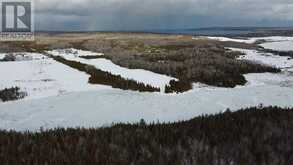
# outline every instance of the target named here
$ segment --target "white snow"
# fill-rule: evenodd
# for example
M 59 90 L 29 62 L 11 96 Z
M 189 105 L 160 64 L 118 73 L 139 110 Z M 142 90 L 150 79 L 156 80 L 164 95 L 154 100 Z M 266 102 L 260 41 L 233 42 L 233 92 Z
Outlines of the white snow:
M 163 93 L 165 86 L 169 84 L 170 80 L 176 80 L 178 79 L 168 76 L 159 74 L 149 71 L 141 69 L 130 69 L 119 66 L 115 64 L 110 60 L 101 58 L 95 59 L 87 59 L 79 58 L 78 55 L 66 52 L 63 50 L 52 50 L 54 51 L 49 51 L 48 53 L 55 56 L 60 56 L 68 60 L 76 61 L 81 63 L 86 64 L 92 65 L 101 70 L 104 71 L 112 73 L 114 75 L 119 75 L 124 78 L 129 79 L 130 79 L 146 84 L 148 84 L 154 87 L 159 87 Z
M 246 86 L 269 85 L 275 85 L 280 86 L 293 87 L 293 74 L 289 72 L 292 70 L 293 66 L 293 59 L 289 57 L 284 56 L 280 56 L 274 55 L 270 53 L 262 53 L 255 50 L 243 49 L 233 48 L 229 48 L 230 50 L 243 52 L 245 55 L 240 56 L 238 59 L 241 60 L 245 60 L 252 61 L 257 63 L 275 67 L 283 70 L 281 71 L 283 72 L 277 74 L 269 73 L 246 74 L 245 77 L 248 82 Z
M 229 48 L 230 50 L 235 51 L 239 51 L 245 53 L 245 55 L 240 56 L 239 59 L 242 60 L 248 60 L 253 61 L 257 63 L 264 64 L 276 67 L 277 68 L 283 69 L 284 68 L 289 68 L 293 67 L 293 59 L 289 57 L 285 56 L 282 56 L 274 55 L 270 53 L 262 53 L 255 50 L 243 49 L 233 48 Z
M 293 74 L 288 71 L 284 71 L 282 72 L 277 74 L 269 73 L 263 73 L 261 74 L 257 73 L 253 73 L 244 75 L 245 77 L 248 82 L 245 86 L 245 87 L 254 86 L 263 86 L 272 85 L 276 86 L 293 88 Z
M 180 95 L 164 95 L 153 93 L 143 93 L 127 91 L 113 90 L 102 90 L 98 92 L 86 92 L 72 93 L 59 97 L 53 97 L 37 100 L 10 102 L 0 104 L 0 129 L 13 129 L 19 131 L 38 131 L 40 128 L 47 129 L 58 127 L 93 127 L 108 126 L 113 123 L 122 122 L 128 123 L 131 122 L 137 122 L 141 119 L 145 119 L 148 122 L 169 122 L 181 120 L 187 120 L 203 114 L 212 114 L 224 111 L 228 108 L 232 110 L 236 110 L 247 107 L 256 106 L 262 103 L 264 106 L 275 105 L 286 107 L 293 107 L 293 89 L 288 87 L 282 87 L 271 85 L 262 85 L 260 86 L 253 86 L 241 88 L 229 89 L 220 88 L 216 89 L 203 88 Z
M 247 38 L 250 40 L 256 42 L 256 41 L 261 40 L 265 42 L 282 42 L 289 41 L 293 41 L 293 37 L 279 36 L 271 36 L 269 37 L 257 37 Z
M 59 63 L 40 54 L 24 53 L 26 58 L 33 59 L 28 61 L 0 62 L 0 75 L 1 79 L 0 84 L 0 89 L 9 88 L 13 86 L 18 86 L 23 91 L 27 92 L 29 96 L 24 99 L 34 99 L 51 96 L 55 96 L 63 94 L 68 92 L 81 91 L 86 91 L 96 89 L 103 89 L 107 87 L 103 86 L 97 85 L 92 85 L 88 84 L 88 80 L 89 76 L 86 74 L 73 69 L 69 67 Z
M 254 37 L 250 38 L 238 39 L 223 37 L 195 37 L 192 39 L 199 39 L 206 38 L 214 40 L 223 41 L 241 42 L 242 43 L 252 44 L 259 40 L 261 40 L 265 42 L 260 44 L 259 45 L 267 49 L 275 50 L 280 51 L 293 51 L 293 37 L 277 36 L 272 36 L 270 37 Z
M 192 39 L 200 39 L 205 38 L 213 40 L 223 41 L 223 42 L 227 41 L 236 42 L 240 42 L 250 44 L 254 43 L 254 42 L 257 40 L 253 38 L 245 39 L 238 39 L 223 37 L 195 37 Z
M 0 60 L 2 60 L 5 56 L 7 54 L 1 53 L 0 54 Z
M 267 49 L 270 49 L 280 51 L 293 51 L 293 39 L 289 41 L 270 42 L 267 42 L 259 45 Z

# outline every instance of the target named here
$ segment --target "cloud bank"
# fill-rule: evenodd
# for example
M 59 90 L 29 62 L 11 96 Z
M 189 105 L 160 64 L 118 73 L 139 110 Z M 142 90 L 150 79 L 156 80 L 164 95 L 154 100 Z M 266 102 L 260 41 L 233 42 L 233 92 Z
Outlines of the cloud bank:
M 293 0 L 61 0 L 35 0 L 35 9 L 36 29 L 41 30 L 138 30 L 161 29 L 189 28 L 215 26 L 293 26 Z

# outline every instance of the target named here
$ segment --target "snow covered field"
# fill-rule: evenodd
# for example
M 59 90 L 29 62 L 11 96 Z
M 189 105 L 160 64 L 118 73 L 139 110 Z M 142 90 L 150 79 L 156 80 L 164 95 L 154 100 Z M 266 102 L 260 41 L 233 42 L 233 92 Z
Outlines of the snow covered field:
M 282 69 L 293 67 L 293 59 L 289 57 L 283 56 L 274 55 L 270 53 L 262 53 L 255 50 L 243 49 L 233 48 L 229 48 L 230 50 L 235 51 L 239 51 L 244 53 L 245 55 L 239 57 L 238 59 L 242 60 L 246 60 L 253 61 L 257 63 L 264 64 L 271 66 L 273 66 L 277 68 Z
M 260 40 L 265 43 L 258 44 L 261 46 L 267 49 L 275 50 L 280 51 L 292 51 L 293 49 L 293 37 L 274 36 L 270 37 L 258 37 L 248 38 L 238 39 L 223 37 L 194 37 L 194 39 L 208 38 L 209 39 L 221 41 L 226 41 L 239 42 L 243 43 L 252 44 L 259 40 Z
M 257 42 L 255 41 L 261 40 L 265 42 L 282 42 L 291 41 L 291 42 L 293 41 L 293 37 L 276 36 L 266 37 L 259 37 L 243 38 L 236 38 L 220 37 L 213 37 L 207 36 L 209 37 L 204 37 L 198 36 L 200 37 L 195 37 L 192 39 L 199 39 L 206 38 L 214 40 L 222 41 L 226 41 L 239 42 L 251 44 Z
M 143 118 L 148 122 L 165 122 L 191 119 L 196 116 L 204 114 L 213 114 L 228 109 L 235 110 L 252 106 L 256 106 L 262 104 L 266 106 L 273 105 L 284 107 L 293 107 L 293 81 L 292 66 L 293 62 L 289 58 L 259 53 L 253 50 L 237 49 L 232 49 L 247 53 L 238 60 L 250 60 L 269 65 L 273 65 L 280 68 L 288 68 L 277 74 L 268 73 L 258 74 L 250 74 L 244 75 L 249 82 L 244 86 L 239 86 L 233 89 L 227 88 L 220 88 L 198 85 L 192 90 L 182 94 L 175 94 L 169 95 L 158 93 L 142 93 L 130 91 L 124 91 L 104 86 L 87 84 L 88 76 L 83 73 L 47 58 L 40 60 L 23 61 L 13 62 L 0 62 L 0 75 L 4 78 L 0 80 L 1 88 L 16 85 L 21 87 L 29 91 L 30 95 L 27 99 L 10 102 L 0 103 L 0 129 L 13 129 L 19 131 L 25 131 L 27 130 L 36 131 L 41 128 L 48 129 L 58 127 L 93 127 L 108 126 L 113 123 L 120 122 L 136 122 Z M 98 59 L 88 60 L 79 58 L 80 54 L 87 54 L 90 52 L 84 53 L 62 53 L 62 51 L 49 52 L 56 55 L 60 55 L 69 60 L 74 60 L 93 65 L 102 70 L 109 71 L 114 74 L 122 74 L 122 77 L 131 78 L 152 84 L 161 86 L 172 78 L 146 71 L 130 70 L 120 67 L 105 59 Z
M 226 110 L 227 107 L 233 110 L 237 110 L 242 107 L 256 106 L 262 103 L 265 105 L 276 105 L 284 107 L 293 106 L 293 89 L 288 87 L 281 87 L 273 85 L 261 85 L 242 88 L 228 89 L 223 88 L 217 89 L 202 88 L 179 95 L 164 95 L 153 93 L 144 93 L 116 90 L 102 90 L 98 92 L 84 92 L 72 93 L 58 97 L 51 97 L 37 100 L 10 102 L 0 104 L 0 129 L 14 129 L 18 131 L 23 131 L 27 130 L 36 131 L 41 127 L 47 129 L 58 127 L 93 127 L 108 126 L 114 122 L 137 122 L 141 119 L 145 119 L 148 122 L 165 122 L 191 119 L 196 116 L 204 114 L 211 114 Z
M 69 67 L 59 63 L 41 54 L 25 53 L 26 57 L 30 57 L 24 59 L 32 59 L 30 60 L 22 60 L 6 62 L 0 62 L 0 72 L 1 78 L 0 85 L 0 89 L 9 88 L 15 86 L 20 87 L 21 90 L 27 92 L 28 96 L 24 99 L 33 99 L 42 98 L 50 96 L 57 96 L 69 92 L 86 91 L 91 90 L 104 89 L 109 87 L 98 85 L 94 85 L 88 84 L 88 80 L 89 76 L 86 74 L 75 70 Z
M 272 42 L 268 42 L 261 44 L 260 45 L 265 48 L 268 49 L 280 51 L 292 51 L 293 49 L 293 39 L 288 41 Z
M 150 85 L 154 87 L 159 87 L 163 93 L 165 86 L 169 84 L 170 80 L 178 80 L 175 78 L 159 74 L 153 72 L 140 69 L 130 69 L 119 66 L 115 64 L 110 60 L 102 58 L 94 59 L 85 59 L 78 57 L 81 55 L 77 54 L 69 53 L 64 50 L 55 50 L 53 51 L 49 51 L 48 53 L 55 56 L 60 56 L 67 60 L 75 61 L 80 62 L 84 64 L 87 64 L 92 65 L 101 70 L 104 71 L 112 73 L 114 75 L 119 75 L 124 78 L 126 79 L 130 79 L 135 80 L 142 83 Z

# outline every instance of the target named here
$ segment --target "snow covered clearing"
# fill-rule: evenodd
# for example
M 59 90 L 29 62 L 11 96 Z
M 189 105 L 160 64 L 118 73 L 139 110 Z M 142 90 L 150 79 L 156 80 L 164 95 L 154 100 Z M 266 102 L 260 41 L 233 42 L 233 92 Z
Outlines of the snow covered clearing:
M 239 51 L 244 53 L 245 55 L 240 56 L 238 59 L 242 60 L 246 60 L 253 61 L 257 63 L 273 66 L 280 69 L 290 68 L 293 67 L 293 59 L 289 57 L 283 56 L 274 55 L 270 53 L 265 53 L 259 52 L 256 50 L 243 49 L 233 48 L 227 48 L 233 51 Z
M 293 74 L 288 71 L 284 71 L 278 74 L 269 73 L 257 74 L 253 73 L 244 75 L 246 79 L 249 82 L 245 85 L 246 87 L 253 86 L 261 86 L 272 85 L 282 87 L 286 87 L 293 88 Z M 293 93 L 290 94 L 293 95 Z M 291 101 L 293 101 L 292 99 Z
M 273 85 L 289 87 L 293 88 L 293 74 L 289 72 L 291 71 L 289 70 L 293 68 L 293 59 L 289 57 L 283 56 L 274 55 L 270 53 L 265 53 L 259 52 L 255 50 L 243 49 L 233 48 L 229 48 L 230 50 L 244 52 L 242 53 L 246 54 L 241 56 L 237 59 L 242 60 L 246 60 L 255 62 L 261 64 L 263 64 L 276 67 L 277 68 L 282 69 L 282 72 L 277 74 L 269 73 L 246 74 L 245 77 L 248 82 L 246 86 L 269 85 Z
M 279 51 L 289 51 L 293 50 L 293 37 L 274 36 L 270 36 L 272 37 L 256 37 L 248 38 L 238 39 L 223 37 L 194 37 L 194 39 L 208 38 L 209 39 L 221 41 L 226 41 L 239 42 L 243 43 L 252 44 L 258 41 L 260 41 L 265 42 L 259 45 L 265 48 Z
M 0 62 L 0 74 L 1 78 L 0 85 L 0 89 L 9 88 L 15 86 L 20 87 L 21 90 L 27 92 L 28 96 L 24 99 L 34 99 L 46 97 L 51 96 L 55 96 L 63 94 L 68 92 L 81 91 L 86 91 L 96 89 L 104 89 L 108 87 L 97 85 L 92 85 L 88 84 L 88 80 L 89 76 L 86 74 L 75 70 L 69 67 L 59 63 L 41 54 L 29 53 L 24 53 L 26 58 L 32 60 L 24 60 L 4 62 Z
M 85 59 L 78 57 L 81 55 L 77 54 L 71 53 L 65 50 L 52 50 L 54 51 L 49 51 L 48 53 L 54 56 L 60 56 L 67 60 L 75 61 L 80 62 L 84 64 L 92 65 L 101 70 L 104 71 L 112 73 L 114 75 L 119 75 L 124 78 L 126 79 L 130 79 L 146 84 L 151 85 L 151 86 L 160 88 L 162 92 L 163 92 L 165 88 L 166 87 L 164 86 L 169 84 L 170 80 L 176 80 L 178 79 L 174 78 L 141 69 L 130 69 L 122 67 L 119 66 L 115 64 L 110 60 L 102 58 L 94 59 Z
M 280 51 L 293 51 L 293 39 L 289 41 L 272 42 L 267 42 L 259 45 L 267 49 L 275 50 Z
M 284 107 L 293 106 L 293 88 L 266 85 L 261 86 L 254 86 L 242 88 L 228 89 L 221 88 L 214 90 L 207 88 L 203 88 L 199 89 L 175 96 L 169 95 L 164 95 L 153 93 L 143 93 L 127 91 L 113 90 L 102 90 L 98 92 L 86 92 L 72 93 L 59 97 L 52 97 L 44 99 L 25 101 L 9 102 L 0 104 L 0 129 L 14 129 L 18 131 L 36 131 L 41 128 L 48 129 L 58 127 L 93 127 L 108 126 L 113 123 L 122 122 L 126 123 L 133 122 L 137 122 L 141 119 L 145 119 L 148 122 L 168 122 L 191 119 L 196 116 L 204 114 L 212 114 L 224 111 L 228 108 L 232 110 L 262 104 L 266 106 L 271 105 L 276 105 Z

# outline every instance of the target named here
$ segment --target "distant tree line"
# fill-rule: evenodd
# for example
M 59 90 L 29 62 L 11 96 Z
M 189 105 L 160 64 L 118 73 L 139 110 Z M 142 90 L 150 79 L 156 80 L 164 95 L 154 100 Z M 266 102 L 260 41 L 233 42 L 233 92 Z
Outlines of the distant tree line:
M 65 129 L 61 128 L 37 133 L 6 131 L 0 131 L 0 159 L 1 165 L 13 165 L 26 164 L 37 165 L 41 164 L 86 165 L 102 164 L 121 165 L 137 164 L 142 165 L 168 165 L 172 164 L 181 165 L 278 165 L 291 165 L 293 161 L 293 109 L 283 109 L 276 107 L 256 107 L 241 110 L 236 112 L 227 111 L 216 115 L 201 116 L 185 122 L 158 124 L 160 123 L 146 124 L 143 120 L 137 124 L 116 124 L 109 128 L 89 129 L 80 128 L 72 129 Z

